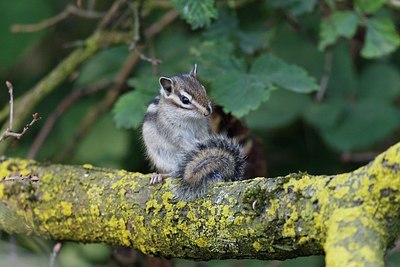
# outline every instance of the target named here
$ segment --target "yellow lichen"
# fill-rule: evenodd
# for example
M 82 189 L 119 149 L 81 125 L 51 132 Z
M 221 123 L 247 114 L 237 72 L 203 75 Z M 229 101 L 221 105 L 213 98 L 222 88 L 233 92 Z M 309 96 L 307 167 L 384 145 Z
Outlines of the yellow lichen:
M 208 239 L 202 236 L 203 237 L 200 237 L 196 239 L 195 240 L 196 245 L 200 247 L 201 248 L 207 248 L 209 245 Z
M 254 241 L 253 243 L 253 247 L 257 252 L 261 250 L 262 246 L 261 245 L 258 241 Z
M 93 169 L 93 165 L 91 164 L 83 164 L 83 168 L 88 169 Z
M 283 227 L 283 233 L 282 233 L 284 237 L 295 237 L 296 233 L 295 230 L 295 226 L 294 221 L 295 223 L 298 219 L 298 215 L 296 207 L 294 207 L 290 216 L 289 219 L 287 219 Z
M 274 217 L 276 216 L 276 212 L 278 209 L 279 208 L 278 199 L 271 199 L 270 202 L 270 206 L 267 213 L 269 217 Z
M 241 216 L 237 216 L 234 220 L 234 224 L 239 226 L 242 225 L 243 219 L 245 219 Z
M 64 216 L 71 216 L 72 212 L 72 204 L 68 202 L 62 201 L 60 202 L 61 212 Z
M 2 199 L 4 195 L 4 184 L 2 183 L 0 183 L 0 199 Z

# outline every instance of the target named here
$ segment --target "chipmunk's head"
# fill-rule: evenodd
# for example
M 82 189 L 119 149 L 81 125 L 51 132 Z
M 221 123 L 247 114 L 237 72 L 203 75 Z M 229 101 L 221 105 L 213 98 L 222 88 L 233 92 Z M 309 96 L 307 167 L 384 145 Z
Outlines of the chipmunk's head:
M 160 91 L 161 97 L 167 102 L 176 107 L 180 115 L 185 117 L 200 118 L 209 116 L 212 112 L 211 103 L 204 87 L 197 79 L 197 65 L 195 65 L 189 74 L 178 75 L 170 78 L 164 77 L 160 77 L 159 82 L 161 86 Z

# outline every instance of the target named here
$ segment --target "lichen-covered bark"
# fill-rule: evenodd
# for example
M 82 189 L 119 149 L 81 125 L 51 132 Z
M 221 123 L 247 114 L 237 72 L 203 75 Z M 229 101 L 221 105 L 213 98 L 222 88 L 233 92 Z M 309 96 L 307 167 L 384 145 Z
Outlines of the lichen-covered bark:
M 147 254 L 176 258 L 207 259 L 237 258 L 284 259 L 300 256 L 326 253 L 327 266 L 383 266 L 383 255 L 399 234 L 400 182 L 400 142 L 382 154 L 369 164 L 351 173 L 327 176 L 314 176 L 303 173 L 274 178 L 258 178 L 238 182 L 214 184 L 205 198 L 190 202 L 184 202 L 175 197 L 175 189 L 180 179 L 167 179 L 162 185 L 148 186 L 149 176 L 120 170 L 111 170 L 95 168 L 90 165 L 74 166 L 44 164 L 20 159 L 6 159 L 0 163 L 0 177 L 15 177 L 0 182 L 0 227 L 9 232 L 38 235 L 53 239 L 86 242 L 97 242 L 134 247 Z

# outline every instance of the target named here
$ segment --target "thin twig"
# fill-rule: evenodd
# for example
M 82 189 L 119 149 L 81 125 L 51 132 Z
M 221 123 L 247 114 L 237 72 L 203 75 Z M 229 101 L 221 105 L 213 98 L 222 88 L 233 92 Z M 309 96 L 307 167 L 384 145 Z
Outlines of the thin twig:
M 98 92 L 100 90 L 107 88 L 110 84 L 110 82 L 100 82 L 89 87 L 85 89 L 81 88 L 74 90 L 64 98 L 51 115 L 47 118 L 45 123 L 36 137 L 28 153 L 27 158 L 34 159 L 39 151 L 40 148 L 47 137 L 53 128 L 60 116 L 66 112 L 76 101 L 82 97 Z
M 324 72 L 320 82 L 320 88 L 315 97 L 315 99 L 317 102 L 321 102 L 323 99 L 325 95 L 328 85 L 330 77 L 332 67 L 333 55 L 332 49 L 329 46 L 325 54 L 325 57 Z
M 137 55 L 138 53 L 139 58 L 142 60 L 146 61 L 150 63 L 154 66 L 156 66 L 162 63 L 163 62 L 159 59 L 153 58 L 148 57 L 144 54 L 136 47 L 135 46 L 134 51 Z
M 62 244 L 63 243 L 59 242 L 54 245 L 53 250 L 50 256 L 49 263 L 49 267 L 54 267 L 55 261 L 57 256 L 61 250 L 62 246 Z
M 140 3 L 139 6 L 135 5 L 133 9 L 135 22 L 134 20 L 134 30 L 135 34 L 133 38 L 129 48 L 137 54 L 140 58 L 141 59 L 148 62 L 152 64 L 152 66 L 156 66 L 163 62 L 162 61 L 158 59 L 148 57 L 137 48 L 137 44 L 138 44 L 141 38 L 140 37 L 141 33 L 140 31 L 141 27 L 140 18 L 140 11 L 138 10 L 141 10 Z
M 11 31 L 16 33 L 19 32 L 37 32 L 55 25 L 60 22 L 68 18 L 69 16 L 74 15 L 85 18 L 92 19 L 97 19 L 102 17 L 107 13 L 103 12 L 97 12 L 90 10 L 84 10 L 73 5 L 69 4 L 62 12 L 53 17 L 38 23 L 34 24 L 29 24 L 25 25 L 17 24 L 11 26 Z
M 178 17 L 179 13 L 174 9 L 173 9 L 169 11 L 162 17 L 156 22 L 149 26 L 144 32 L 145 37 L 148 38 L 152 38 L 164 29 L 166 25 L 168 25 L 171 23 Z
M 100 22 L 97 28 L 98 29 L 103 29 L 107 27 L 107 26 L 110 22 L 115 16 L 117 12 L 125 1 L 126 0 L 119 0 L 115 1 L 107 13 Z
M 13 85 L 8 81 L 6 81 L 6 85 L 8 88 L 9 93 L 10 97 L 9 104 L 10 104 L 9 119 L 9 128 L 8 128 L 1 134 L 0 139 L 0 143 L 9 137 L 13 137 L 17 139 L 20 139 L 29 129 L 35 122 L 41 119 L 41 118 L 38 113 L 34 113 L 32 116 L 32 121 L 24 127 L 21 133 L 17 133 L 12 131 L 13 123 L 13 115 L 14 117 L 13 110 L 14 110 L 13 105 Z
M 30 181 L 35 182 L 39 181 L 39 177 L 36 175 L 29 174 L 31 175 L 24 176 L 20 175 L 7 177 L 3 177 L 0 181 L 0 182 L 5 181 L 11 181 L 22 180 L 29 179 Z
M 6 85 L 8 89 L 10 97 L 9 101 L 10 109 L 9 114 L 10 112 L 9 123 L 9 130 L 12 131 L 13 119 L 13 85 L 8 81 L 6 81 Z

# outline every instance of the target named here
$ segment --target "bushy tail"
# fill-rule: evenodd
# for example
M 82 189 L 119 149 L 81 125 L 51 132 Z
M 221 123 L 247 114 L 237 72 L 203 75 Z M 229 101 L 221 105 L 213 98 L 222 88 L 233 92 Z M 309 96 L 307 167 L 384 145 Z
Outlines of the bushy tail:
M 245 163 L 244 154 L 241 146 L 234 140 L 222 135 L 215 135 L 212 136 L 204 142 L 197 145 L 195 149 L 189 152 L 183 156 L 184 159 L 180 165 L 178 170 L 173 177 L 182 177 L 183 181 L 179 186 L 177 194 L 182 200 L 192 200 L 205 194 L 208 184 L 211 182 L 234 181 L 243 179 L 244 167 Z

